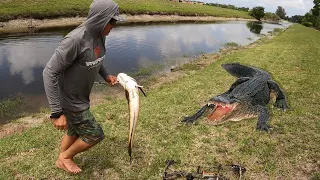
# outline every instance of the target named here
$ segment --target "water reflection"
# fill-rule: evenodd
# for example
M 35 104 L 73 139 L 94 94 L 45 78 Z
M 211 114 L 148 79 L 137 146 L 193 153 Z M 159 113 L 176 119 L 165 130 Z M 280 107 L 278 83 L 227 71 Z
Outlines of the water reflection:
M 233 23 L 215 24 L 184 24 L 175 26 L 171 25 L 161 25 L 130 27 L 131 28 L 124 27 L 112 32 L 107 39 L 106 48 L 107 46 L 107 59 L 106 64 L 111 73 L 117 73 L 121 71 L 135 71 L 139 68 L 151 65 L 155 63 L 173 63 L 172 60 L 181 58 L 183 56 L 191 57 L 203 53 L 209 53 L 218 51 L 222 44 L 229 42 L 235 42 L 241 45 L 247 44 L 251 42 L 248 38 L 255 40 L 259 37 L 247 30 L 244 22 L 231 22 Z M 126 44 L 124 49 L 124 43 Z
M 42 75 L 42 71 L 48 60 L 51 56 L 62 37 L 58 36 L 59 37 L 44 37 L 40 36 L 38 37 L 8 38 L 0 41 L 0 82 L 3 86 L 0 89 L 0 99 L 19 93 L 43 93 L 43 90 L 41 82 Z
M 247 22 L 246 26 L 247 24 L 247 26 L 250 30 L 250 32 L 251 32 L 258 35 L 260 34 L 263 28 L 262 22 Z
M 157 24 L 145 26 L 141 25 L 135 26 L 120 26 L 112 31 L 106 40 L 106 57 L 105 64 L 110 73 L 115 74 L 122 72 L 136 72 L 142 67 L 147 67 L 158 64 L 168 66 L 203 53 L 210 53 L 217 52 L 223 44 L 230 42 L 234 42 L 240 45 L 245 45 L 251 43 L 259 38 L 258 34 L 267 32 L 277 28 L 281 28 L 284 26 L 271 24 L 257 24 L 250 22 L 233 21 L 235 22 L 225 22 L 217 24 Z M 42 70 L 54 52 L 66 32 L 54 32 L 56 33 L 37 34 L 32 36 L 0 38 L 0 84 L 2 85 L 0 89 L 0 100 L 7 97 L 14 96 L 19 93 L 26 96 L 44 96 L 44 92 L 42 78 Z

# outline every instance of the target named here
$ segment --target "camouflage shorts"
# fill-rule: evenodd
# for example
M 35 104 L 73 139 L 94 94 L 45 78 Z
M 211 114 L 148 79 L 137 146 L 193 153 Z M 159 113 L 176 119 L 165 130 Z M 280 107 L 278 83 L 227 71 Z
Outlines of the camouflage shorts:
M 67 133 L 70 136 L 76 136 L 78 137 L 85 142 L 89 144 L 95 144 L 99 142 L 104 139 L 104 134 L 102 129 L 98 123 L 96 121 L 89 109 L 85 110 L 84 111 L 75 113 L 65 109 L 63 109 L 65 117 L 66 115 L 68 128 Z

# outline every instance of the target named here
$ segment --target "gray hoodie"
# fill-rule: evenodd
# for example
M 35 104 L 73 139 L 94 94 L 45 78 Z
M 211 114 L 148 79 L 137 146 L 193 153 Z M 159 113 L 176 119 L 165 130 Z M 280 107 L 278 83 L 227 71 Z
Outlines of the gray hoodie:
M 114 15 L 117 15 L 119 6 L 111 0 L 94 0 L 91 5 L 87 20 L 75 29 L 66 35 L 47 64 L 43 72 L 43 77 L 45 90 L 52 113 L 62 112 L 62 108 L 75 112 L 82 111 L 90 107 L 90 102 L 89 97 L 96 75 L 99 73 L 105 80 L 108 74 L 103 64 L 105 52 L 105 38 L 102 33 L 106 25 Z

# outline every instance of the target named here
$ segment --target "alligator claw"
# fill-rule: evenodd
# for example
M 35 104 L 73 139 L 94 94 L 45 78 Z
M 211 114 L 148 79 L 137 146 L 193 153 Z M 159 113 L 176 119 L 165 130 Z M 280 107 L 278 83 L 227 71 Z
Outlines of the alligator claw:
M 262 131 L 270 132 L 271 129 L 272 131 L 272 127 L 264 123 L 258 123 L 256 129 Z
M 289 107 L 285 99 L 280 99 L 276 100 L 276 102 L 274 104 L 274 106 L 279 108 L 285 110 L 289 109 Z

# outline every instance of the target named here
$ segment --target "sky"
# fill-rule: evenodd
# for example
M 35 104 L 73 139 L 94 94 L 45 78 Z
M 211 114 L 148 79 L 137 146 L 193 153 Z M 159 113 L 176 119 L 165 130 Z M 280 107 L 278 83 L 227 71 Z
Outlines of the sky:
M 197 0 L 207 3 L 231 4 L 239 7 L 247 7 L 251 8 L 257 6 L 261 6 L 265 7 L 265 12 L 275 12 L 278 6 L 282 6 L 285 10 L 287 14 L 287 16 L 300 15 L 304 15 L 314 6 L 313 1 L 314 0 Z

